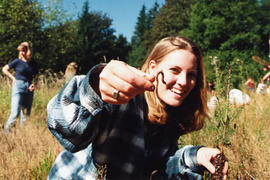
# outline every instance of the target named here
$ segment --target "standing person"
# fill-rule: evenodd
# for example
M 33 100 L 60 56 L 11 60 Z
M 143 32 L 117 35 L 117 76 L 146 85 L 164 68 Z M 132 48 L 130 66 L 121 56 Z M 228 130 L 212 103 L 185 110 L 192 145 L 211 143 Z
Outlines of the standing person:
M 264 66 L 263 71 L 266 72 L 266 73 L 263 78 L 262 77 L 261 83 L 265 83 L 266 80 L 266 85 L 269 85 L 270 83 L 270 74 L 269 69 L 270 71 L 270 66 Z
M 263 70 L 265 72 L 269 71 L 270 70 L 270 66 L 264 65 Z
M 215 90 L 214 82 L 213 81 L 209 81 L 211 82 L 208 82 L 208 95 L 209 99 L 207 103 L 208 108 L 211 116 L 211 114 L 214 114 L 216 107 L 218 103 L 218 99 L 216 95 Z
M 101 64 L 92 68 L 86 76 L 75 76 L 49 103 L 47 107 L 48 117 L 47 125 L 51 132 L 66 149 L 57 158 L 49 173 L 48 179 L 121 179 L 125 180 L 132 179 L 136 180 L 153 178 L 164 179 L 201 179 L 204 168 L 208 169 L 213 174 L 216 170 L 211 161 L 220 153 L 219 149 L 188 145 L 178 149 L 178 140 L 181 135 L 201 129 L 207 113 L 205 79 L 201 52 L 195 44 L 185 37 L 174 36 L 162 39 L 155 46 L 140 70 L 132 67 L 120 61 L 111 61 L 107 64 Z M 225 180 L 229 162 L 225 162 L 223 175 Z
M 265 84 L 268 85 L 270 84 L 270 72 L 269 72 L 265 74 L 261 81 L 263 83 L 267 83 Z M 266 81 L 267 82 L 265 82 L 265 81 Z
M 255 83 L 253 79 L 250 77 L 249 77 L 247 81 L 246 80 L 245 85 L 247 85 L 248 86 L 249 92 L 253 92 L 255 87 Z
M 2 69 L 3 73 L 9 77 L 12 81 L 13 85 L 12 89 L 11 106 L 11 112 L 8 120 L 5 126 L 4 133 L 8 133 L 13 124 L 19 116 L 21 111 L 21 116 L 20 125 L 22 128 L 22 123 L 26 120 L 24 116 L 25 115 L 29 116 L 30 115 L 33 99 L 33 94 L 36 86 L 32 82 L 33 76 L 37 74 L 38 70 L 37 65 L 35 61 L 31 60 L 32 55 L 30 47 L 28 42 L 22 42 L 17 48 L 19 53 L 18 58 L 6 65 Z M 12 69 L 14 69 L 16 74 L 14 78 L 10 71 Z
M 65 76 L 65 82 L 67 83 L 76 75 L 78 66 L 76 62 L 72 62 L 68 64 L 66 68 L 64 78 Z

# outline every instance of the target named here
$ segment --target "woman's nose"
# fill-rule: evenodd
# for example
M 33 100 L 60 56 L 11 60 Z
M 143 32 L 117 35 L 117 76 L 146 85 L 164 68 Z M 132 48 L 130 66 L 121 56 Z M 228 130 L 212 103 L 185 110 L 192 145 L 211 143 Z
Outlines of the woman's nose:
M 187 78 L 187 74 L 185 72 L 181 72 L 177 78 L 177 84 L 178 84 L 182 86 L 188 85 L 187 84 L 187 80 L 188 82 Z

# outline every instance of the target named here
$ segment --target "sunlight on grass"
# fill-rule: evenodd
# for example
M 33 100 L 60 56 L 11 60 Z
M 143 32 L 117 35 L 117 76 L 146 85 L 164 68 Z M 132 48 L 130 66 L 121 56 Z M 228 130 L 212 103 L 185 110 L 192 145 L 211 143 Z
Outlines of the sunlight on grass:
M 182 136 L 179 140 L 179 147 L 187 144 L 202 145 L 214 147 L 219 147 L 225 154 L 229 160 L 230 167 L 229 170 L 229 179 L 270 179 L 270 132 L 270 123 L 269 119 L 270 115 L 270 97 L 261 95 L 251 94 L 252 100 L 249 105 L 238 107 L 226 106 L 226 104 L 222 103 L 217 107 L 215 115 L 206 120 L 205 126 L 202 130 Z M 0 141 L 1 145 L 0 150 L 0 179 L 46 179 L 51 166 L 59 152 L 63 149 L 49 131 L 46 124 L 46 107 L 49 100 L 57 93 L 64 83 L 60 76 L 49 72 L 47 76 L 43 75 L 38 78 L 38 85 L 35 93 L 31 117 L 23 126 L 23 128 L 15 127 L 8 135 L 3 135 L 3 126 L 7 119 L 10 111 L 10 104 L 11 84 L 7 79 L 1 78 L 0 97 L 0 118 L 1 132 Z M 224 117 L 226 113 L 228 122 L 225 126 L 224 122 Z M 210 175 L 206 173 L 203 179 L 210 179 Z

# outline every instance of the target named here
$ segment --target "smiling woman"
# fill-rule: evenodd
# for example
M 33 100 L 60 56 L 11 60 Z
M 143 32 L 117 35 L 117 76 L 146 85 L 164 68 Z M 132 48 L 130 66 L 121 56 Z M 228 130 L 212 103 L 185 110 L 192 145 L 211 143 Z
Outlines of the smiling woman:
M 199 48 L 193 43 L 189 40 L 183 37 L 169 37 L 163 39 L 156 45 L 144 64 L 142 70 L 147 73 L 154 73 L 156 69 L 163 69 L 164 79 L 166 81 L 166 85 L 165 90 L 169 88 L 169 90 L 181 93 L 182 101 L 171 101 L 166 103 L 174 103 L 179 106 L 182 102 L 188 95 L 188 101 L 185 101 L 185 105 L 178 108 L 182 109 L 185 107 L 189 110 L 194 112 L 191 112 L 190 117 L 196 111 L 200 112 L 197 115 L 201 116 L 200 120 L 196 123 L 197 127 L 192 130 L 200 129 L 202 126 L 204 118 L 206 114 L 205 101 L 205 82 L 204 70 L 201 53 Z M 156 121 L 163 122 L 167 117 L 166 109 L 164 103 L 160 102 L 160 100 L 169 98 L 167 97 L 161 98 L 163 97 L 156 98 L 158 93 L 145 92 L 146 97 L 150 111 L 148 115 L 149 119 L 155 119 L 159 116 L 159 120 L 153 120 Z M 155 67 L 154 70 L 151 70 L 153 65 L 153 59 Z M 155 86 L 159 88 L 160 90 L 159 86 Z
M 73 179 L 150 179 L 154 177 L 160 179 L 202 179 L 204 167 L 215 174 L 215 167 L 210 161 L 221 153 L 218 149 L 199 146 L 187 145 L 179 149 L 177 145 L 178 138 L 182 135 L 202 128 L 204 119 L 207 113 L 205 81 L 202 57 L 200 50 L 192 41 L 184 37 L 175 36 L 165 38 L 157 43 L 142 67 L 142 71 L 132 67 L 121 61 L 111 61 L 107 64 L 101 64 L 92 68 L 86 76 L 76 76 L 48 104 L 48 126 L 51 132 L 66 149 L 56 160 L 49 174 L 49 179 Z M 225 161 L 223 175 L 225 180 L 229 163 Z

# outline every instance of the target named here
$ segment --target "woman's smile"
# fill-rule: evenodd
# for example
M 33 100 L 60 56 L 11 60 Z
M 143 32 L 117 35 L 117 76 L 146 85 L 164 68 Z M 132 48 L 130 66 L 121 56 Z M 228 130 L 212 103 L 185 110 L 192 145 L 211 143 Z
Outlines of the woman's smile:
M 183 97 L 185 94 L 185 92 L 180 90 L 181 89 L 178 89 L 173 87 L 168 89 L 177 96 L 179 96 L 179 98 Z

